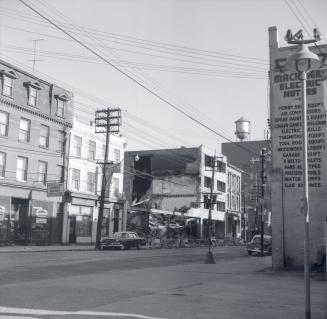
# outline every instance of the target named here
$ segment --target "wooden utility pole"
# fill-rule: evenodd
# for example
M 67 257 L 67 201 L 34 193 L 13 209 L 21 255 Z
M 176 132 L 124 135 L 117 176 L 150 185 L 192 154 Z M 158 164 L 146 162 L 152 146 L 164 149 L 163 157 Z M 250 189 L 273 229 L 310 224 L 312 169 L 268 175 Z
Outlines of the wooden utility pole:
M 104 208 L 104 203 L 107 184 L 109 189 L 109 197 L 110 195 L 110 188 L 111 176 L 110 172 L 107 180 L 108 168 L 109 170 L 108 164 L 111 164 L 108 160 L 109 150 L 109 138 L 111 133 L 119 133 L 119 128 L 121 124 L 121 110 L 118 108 L 106 108 L 108 109 L 99 110 L 95 112 L 95 133 L 106 133 L 106 142 L 104 158 L 104 162 L 98 162 L 98 164 L 102 165 L 102 180 L 100 200 L 100 205 L 98 215 L 96 235 L 96 249 L 100 249 L 100 245 L 102 229 L 102 224 Z
M 264 206 L 265 186 L 265 155 L 266 149 L 262 147 L 261 152 L 261 198 L 261 214 L 260 233 L 261 236 L 260 251 L 262 257 L 264 254 L 263 249 L 264 251 Z
M 205 261 L 206 264 L 215 264 L 215 262 L 211 249 L 211 228 L 212 216 L 213 196 L 214 182 L 216 163 L 216 153 L 212 159 L 212 178 L 210 187 L 209 208 L 208 218 L 207 225 L 208 245 L 208 250 Z

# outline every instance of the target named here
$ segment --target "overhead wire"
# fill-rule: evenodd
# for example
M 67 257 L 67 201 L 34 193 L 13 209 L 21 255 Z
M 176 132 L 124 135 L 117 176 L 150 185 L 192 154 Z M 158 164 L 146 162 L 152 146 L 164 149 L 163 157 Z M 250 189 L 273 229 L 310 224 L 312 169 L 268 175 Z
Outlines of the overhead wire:
M 89 51 L 98 57 L 112 67 L 137 84 L 156 97 L 160 100 L 187 117 L 195 122 L 201 126 L 207 129 L 216 135 L 217 135 L 230 142 L 235 143 L 223 135 L 219 133 L 215 130 L 206 125 L 194 117 L 195 116 L 190 115 L 166 99 L 162 97 L 157 93 L 142 83 L 134 77 L 129 74 L 125 71 L 115 65 L 106 58 L 99 54 L 94 50 L 86 45 L 80 40 L 58 25 L 49 18 L 47 17 L 38 10 L 34 9 L 31 5 L 27 4 L 24 0 L 18 0 L 22 3 L 27 7 L 47 21 L 52 25 L 73 39 L 82 46 Z M 253 153 L 256 155 L 253 151 L 238 144 L 235 144 L 242 148 L 248 152 Z

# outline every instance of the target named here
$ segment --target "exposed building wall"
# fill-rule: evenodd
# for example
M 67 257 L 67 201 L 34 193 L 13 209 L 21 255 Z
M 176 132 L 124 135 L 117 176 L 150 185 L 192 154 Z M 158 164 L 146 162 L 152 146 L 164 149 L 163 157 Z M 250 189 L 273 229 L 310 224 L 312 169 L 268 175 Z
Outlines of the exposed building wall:
M 278 40 L 277 27 L 271 27 L 269 31 L 270 65 L 270 110 L 272 133 L 272 146 L 273 168 L 283 171 L 283 185 L 280 184 L 280 189 L 283 189 L 283 193 L 276 191 L 272 192 L 272 209 L 274 234 L 281 234 L 280 211 L 280 202 L 284 196 L 284 221 L 285 239 L 284 243 L 285 253 L 284 260 L 277 254 L 273 265 L 280 266 L 284 265 L 297 267 L 303 265 L 304 219 L 302 208 L 303 204 L 302 153 L 302 110 L 300 98 L 301 94 L 301 87 L 297 72 L 286 71 L 284 65 L 288 56 L 298 49 L 294 46 L 280 47 Z M 310 221 L 310 263 L 316 262 L 318 251 L 322 245 L 324 230 L 324 221 L 326 217 L 327 194 L 327 159 L 326 136 L 327 131 L 326 120 L 326 109 L 323 91 L 322 79 L 327 73 L 327 65 L 326 60 L 321 68 L 308 73 L 307 90 L 308 132 L 309 197 Z M 321 56 L 326 56 L 326 44 L 317 48 L 312 46 L 310 50 Z M 278 240 L 273 241 L 273 252 L 282 251 L 282 242 Z

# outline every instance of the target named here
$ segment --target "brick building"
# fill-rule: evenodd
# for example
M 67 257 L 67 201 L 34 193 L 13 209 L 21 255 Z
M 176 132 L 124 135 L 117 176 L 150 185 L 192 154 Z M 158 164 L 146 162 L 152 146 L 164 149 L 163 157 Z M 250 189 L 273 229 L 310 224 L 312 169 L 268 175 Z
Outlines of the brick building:
M 66 138 L 69 134 L 72 125 L 73 107 L 73 97 L 72 93 L 63 88 L 59 87 L 0 60 L 0 149 L 0 241 L 5 242 L 12 241 L 18 244 L 43 244 L 60 243 L 61 239 L 63 209 L 62 196 L 47 197 L 47 182 L 52 181 L 62 182 L 66 179 L 67 151 Z

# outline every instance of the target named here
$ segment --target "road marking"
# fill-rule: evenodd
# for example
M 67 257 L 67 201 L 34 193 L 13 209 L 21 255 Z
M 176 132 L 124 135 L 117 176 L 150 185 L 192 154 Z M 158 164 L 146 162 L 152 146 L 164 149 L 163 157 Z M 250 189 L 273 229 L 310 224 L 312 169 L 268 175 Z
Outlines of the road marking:
M 37 316 L 43 315 L 50 316 L 48 315 L 64 316 L 69 315 L 92 316 L 103 316 L 110 317 L 108 316 L 124 317 L 128 317 L 140 319 L 168 319 L 166 318 L 149 316 L 138 314 L 129 313 L 109 312 L 85 311 L 60 311 L 54 310 L 34 309 L 24 308 L 4 307 L 0 306 L 0 318 L 3 318 L 1 314 L 4 313 L 4 314 L 33 315 L 39 315 Z M 18 318 L 31 319 L 35 319 L 32 317 L 20 317 Z M 12 318 L 17 318 L 16 316 Z

